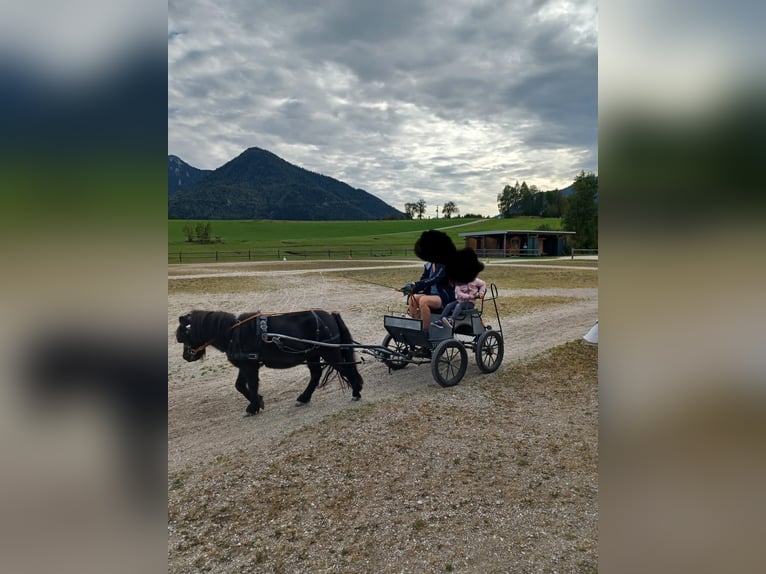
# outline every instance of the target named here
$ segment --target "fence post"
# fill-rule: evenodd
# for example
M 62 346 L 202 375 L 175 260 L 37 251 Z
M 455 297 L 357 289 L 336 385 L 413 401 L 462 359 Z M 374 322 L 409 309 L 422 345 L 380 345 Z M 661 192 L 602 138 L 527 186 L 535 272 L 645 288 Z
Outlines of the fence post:
M 216 249 L 215 254 L 216 262 L 218 262 L 218 252 Z
M 179 251 L 179 263 L 182 263 L 182 252 Z

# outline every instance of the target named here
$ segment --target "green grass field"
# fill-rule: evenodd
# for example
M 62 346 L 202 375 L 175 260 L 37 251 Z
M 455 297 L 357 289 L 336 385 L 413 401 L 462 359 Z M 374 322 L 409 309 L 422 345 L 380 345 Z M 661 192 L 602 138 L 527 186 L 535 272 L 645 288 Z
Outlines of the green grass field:
M 560 230 L 560 220 L 556 218 L 521 218 L 480 220 L 463 218 L 385 221 L 334 221 L 212 220 L 210 235 L 221 239 L 212 243 L 187 242 L 183 229 L 188 224 L 195 226 L 200 221 L 168 220 L 168 262 L 184 262 L 183 254 L 187 255 L 186 262 L 207 260 L 268 260 L 283 255 L 300 255 L 310 258 L 341 258 L 350 250 L 371 256 L 414 256 L 412 249 L 421 232 L 428 229 L 441 229 L 451 237 L 456 246 L 463 247 L 464 241 L 458 234 L 463 232 L 511 229 L 536 229 L 543 225 L 552 230 Z
M 574 269 L 552 269 L 505 265 L 488 265 L 480 276 L 488 283 L 495 283 L 499 289 L 598 288 L 597 265 L 594 270 Z M 360 265 L 353 261 L 340 261 L 332 266 L 338 269 L 345 269 L 326 274 L 324 279 L 344 281 L 350 286 L 357 284 L 371 284 L 394 289 L 408 282 L 418 278 L 423 268 L 417 265 L 394 268 L 369 269 L 370 263 L 364 262 L 365 269 L 354 269 Z M 271 281 L 266 277 L 241 276 L 221 277 L 206 277 L 184 278 L 183 268 L 175 268 L 171 275 L 174 279 L 168 282 L 168 292 L 172 294 L 183 293 L 236 293 L 257 291 L 262 283 Z M 265 273 L 276 270 L 306 270 L 326 266 L 326 263 L 289 261 L 272 264 L 255 263 L 250 267 L 237 267 L 242 272 L 260 271 Z M 547 302 L 556 301 L 561 298 L 546 296 Z M 204 270 L 194 268 L 194 273 L 205 275 Z M 530 297 L 523 297 L 524 301 L 531 302 Z

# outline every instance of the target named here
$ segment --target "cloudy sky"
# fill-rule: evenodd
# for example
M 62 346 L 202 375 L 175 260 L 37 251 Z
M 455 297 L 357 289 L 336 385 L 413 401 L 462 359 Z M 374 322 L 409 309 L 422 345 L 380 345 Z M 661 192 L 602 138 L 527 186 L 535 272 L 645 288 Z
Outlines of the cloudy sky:
M 462 213 L 497 214 L 497 196 L 506 184 L 524 181 L 543 190 L 567 187 L 581 170 L 597 172 L 597 0 L 333 0 L 309 1 L 211 0 L 170 0 L 168 10 L 168 150 L 197 168 L 216 169 L 250 147 L 261 147 L 296 165 L 335 178 L 372 193 L 398 209 L 421 198 L 427 202 L 429 217 L 447 201 L 454 201 Z

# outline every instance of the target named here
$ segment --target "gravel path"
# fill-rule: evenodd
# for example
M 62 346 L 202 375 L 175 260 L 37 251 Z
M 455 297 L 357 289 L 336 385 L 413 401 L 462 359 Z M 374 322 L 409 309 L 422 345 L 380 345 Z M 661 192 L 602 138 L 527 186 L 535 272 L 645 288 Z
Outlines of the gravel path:
M 366 301 L 380 300 L 394 311 L 404 311 L 403 297 L 395 292 L 383 292 L 375 286 L 359 285 L 351 292 L 341 288 L 330 278 L 322 276 L 307 282 L 303 274 L 274 272 L 275 288 L 266 292 L 172 297 L 168 306 L 168 337 L 169 419 L 168 471 L 172 472 L 239 447 L 248 431 L 257 433 L 260 445 L 267 450 L 290 432 L 311 424 L 344 408 L 352 408 L 350 392 L 331 385 L 316 392 L 311 404 L 305 408 L 295 408 L 294 401 L 307 384 L 308 370 L 304 367 L 282 370 L 261 369 L 261 392 L 266 403 L 266 410 L 254 419 L 239 419 L 247 403 L 233 387 L 236 371 L 221 353 L 211 349 L 203 363 L 188 363 L 182 360 L 180 349 L 174 338 L 179 316 L 194 308 L 227 311 L 237 314 L 247 311 L 264 310 L 292 311 L 318 307 L 330 310 L 340 310 L 355 340 L 365 344 L 379 344 L 385 334 L 380 313 L 366 310 Z M 545 350 L 583 336 L 597 319 L 597 289 L 547 289 L 543 290 L 500 290 L 500 297 L 526 295 L 579 297 L 578 303 L 546 309 L 519 317 L 502 318 L 506 352 L 502 369 Z M 425 385 L 436 385 L 431 376 L 429 366 L 423 365 L 389 373 L 386 366 L 370 359 L 359 368 L 364 379 L 363 402 L 368 403 L 383 401 Z M 482 375 L 470 356 L 466 378 Z
M 186 364 L 174 336 L 179 316 L 193 309 L 229 311 L 236 314 L 247 311 L 290 311 L 316 307 L 340 311 L 356 342 L 379 345 L 384 335 L 382 313 L 404 311 L 403 295 L 371 285 L 355 284 L 351 291 L 329 268 L 305 272 L 258 272 L 258 291 L 215 295 L 171 294 L 168 301 L 168 479 L 185 485 L 170 492 L 169 571 L 272 572 L 445 572 L 528 572 L 557 571 L 556 562 L 573 553 L 584 554 L 576 571 L 595 572 L 595 546 L 597 473 L 594 469 L 580 486 L 571 487 L 572 478 L 564 476 L 553 493 L 545 493 L 546 503 L 570 487 L 589 494 L 572 495 L 578 502 L 557 518 L 569 530 L 545 534 L 546 516 L 535 516 L 540 509 L 495 516 L 496 525 L 488 524 L 482 502 L 469 522 L 452 523 L 442 535 L 450 540 L 448 563 L 434 556 L 434 546 L 402 538 L 402 527 L 408 532 L 439 526 L 452 513 L 451 504 L 475 504 L 485 494 L 472 493 L 472 483 L 464 480 L 445 487 L 442 501 L 437 493 L 409 501 L 387 502 L 386 487 L 371 479 L 359 486 L 372 502 L 316 511 L 314 503 L 301 514 L 283 506 L 273 517 L 255 516 L 250 550 L 224 551 L 217 558 L 221 528 L 232 528 L 224 546 L 242 544 L 239 517 L 220 524 L 209 516 L 208 501 L 190 500 L 205 492 L 216 498 L 231 489 L 238 490 L 243 477 L 258 476 L 267 460 L 272 467 L 256 491 L 287 494 L 286 485 L 309 478 L 284 472 L 284 461 L 302 458 L 316 447 L 313 429 L 325 429 L 331 420 L 339 433 L 351 421 L 376 407 L 375 425 L 381 425 L 381 433 L 406 449 L 407 435 L 417 436 L 424 429 L 407 424 L 444 425 L 439 414 L 411 423 L 409 411 L 396 407 L 402 397 L 423 416 L 431 412 L 485 413 L 498 400 L 476 387 L 496 375 L 482 375 L 469 353 L 469 368 L 461 384 L 448 390 L 438 387 L 427 364 L 389 373 L 386 366 L 369 358 L 359 368 L 365 382 L 361 402 L 351 402 L 351 391 L 333 383 L 316 391 L 310 405 L 296 408 L 294 402 L 309 380 L 305 366 L 284 370 L 261 369 L 261 389 L 266 409 L 254 417 L 242 418 L 246 402 L 234 388 L 236 372 L 221 353 L 211 349 L 204 361 Z M 598 317 L 598 289 L 537 289 L 533 290 L 500 290 L 500 297 L 532 295 L 575 298 L 575 303 L 552 306 L 517 317 L 502 317 L 506 356 L 498 374 L 519 366 L 548 349 L 583 337 Z M 527 436 L 536 425 L 546 425 L 539 436 L 547 434 L 553 424 L 562 426 L 555 436 L 568 436 L 574 425 L 590 429 L 576 444 L 596 442 L 596 390 L 585 407 L 574 401 L 576 413 L 542 421 L 533 403 L 549 399 L 529 396 L 527 405 L 511 402 L 503 420 L 487 423 L 511 428 L 527 418 L 526 430 L 515 431 L 518 453 L 537 440 Z M 318 550 L 346 534 L 332 521 L 335 511 L 362 531 L 375 530 L 375 544 L 354 555 L 346 545 L 331 556 Z M 375 467 L 390 447 L 370 440 L 363 451 L 355 451 L 343 474 L 352 476 L 360 464 Z M 326 483 L 333 484 L 346 455 L 334 454 L 312 465 Z M 412 468 L 397 478 L 396 492 L 422 492 L 425 482 Z M 471 432 L 482 433 L 476 440 L 487 441 L 487 430 L 461 420 L 460 438 L 471 445 Z M 505 521 L 508 539 L 473 541 L 473 534 L 487 528 L 499 537 L 498 524 Z M 410 464 L 428 465 L 440 448 L 438 443 L 410 458 Z M 236 274 L 238 269 L 196 266 L 195 275 Z M 543 545 L 521 535 L 526 523 L 540 529 L 536 537 L 551 537 Z M 516 557 L 517 570 L 503 566 L 509 543 L 523 554 Z M 257 467 L 226 466 L 242 458 L 244 448 L 247 461 L 261 461 Z M 300 524 L 303 531 L 291 533 L 291 543 L 272 540 Z M 446 460 L 468 460 L 474 452 L 450 453 Z M 324 532 L 319 544 L 305 538 L 309 532 Z M 540 479 L 520 475 L 518 482 L 540 483 Z M 500 480 L 492 471 L 501 467 L 489 465 L 485 471 Z M 440 510 L 422 514 L 429 503 Z M 595 458 L 596 444 L 584 447 Z M 272 539 L 265 540 L 263 530 L 272 530 Z M 241 269 L 242 276 L 250 277 L 255 271 Z M 222 475 L 211 478 L 211 469 L 219 469 Z M 553 470 L 543 470 L 543 478 L 556 474 Z M 565 462 L 550 460 L 545 468 Z M 222 486 L 235 475 L 235 485 Z M 539 478 L 537 462 L 530 466 Z

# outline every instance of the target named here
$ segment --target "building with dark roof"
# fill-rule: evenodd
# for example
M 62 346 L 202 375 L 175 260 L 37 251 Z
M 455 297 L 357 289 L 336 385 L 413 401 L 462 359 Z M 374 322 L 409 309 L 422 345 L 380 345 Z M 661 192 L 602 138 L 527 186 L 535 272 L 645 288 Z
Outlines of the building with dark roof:
M 479 257 L 551 256 L 561 256 L 568 255 L 570 251 L 569 238 L 576 234 L 572 231 L 511 230 L 497 230 L 457 234 L 465 239 L 465 246 L 474 249 Z

